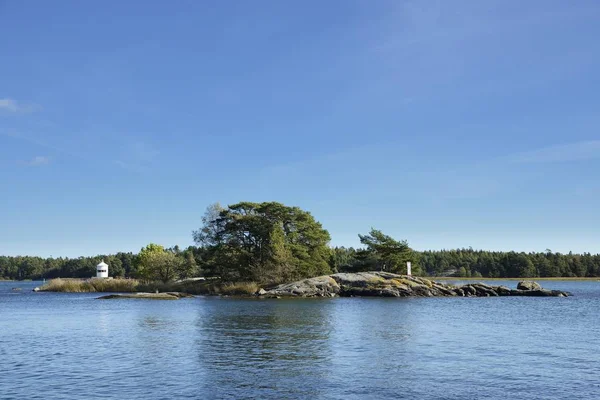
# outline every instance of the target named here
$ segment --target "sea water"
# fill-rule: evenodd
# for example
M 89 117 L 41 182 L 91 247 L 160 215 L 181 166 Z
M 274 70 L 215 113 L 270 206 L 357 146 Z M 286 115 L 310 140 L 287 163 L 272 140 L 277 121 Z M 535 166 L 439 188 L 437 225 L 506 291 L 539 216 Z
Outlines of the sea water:
M 41 283 L 0 282 L 0 399 L 252 399 L 261 398 L 284 399 L 511 399 L 600 398 L 600 282 L 543 281 L 543 287 L 571 291 L 575 296 L 564 298 L 508 297 L 480 298 L 396 298 L 254 299 L 203 297 L 173 301 L 139 300 L 96 300 L 97 294 L 35 293 L 30 290 Z M 494 282 L 513 287 L 516 282 Z

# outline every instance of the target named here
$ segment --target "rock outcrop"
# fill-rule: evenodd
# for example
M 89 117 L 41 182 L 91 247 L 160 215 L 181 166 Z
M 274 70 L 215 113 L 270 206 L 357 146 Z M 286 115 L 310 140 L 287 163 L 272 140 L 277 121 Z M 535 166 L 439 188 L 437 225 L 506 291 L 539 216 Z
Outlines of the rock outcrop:
M 517 289 L 520 290 L 542 290 L 542 288 L 540 284 L 536 282 L 532 281 L 522 281 L 517 284 Z
M 292 283 L 280 285 L 268 291 L 262 290 L 257 293 L 262 296 L 275 297 L 285 296 L 290 297 L 334 297 L 340 293 L 340 286 L 334 278 L 327 275 L 318 277 L 306 279 Z
M 191 294 L 183 292 L 168 292 L 164 293 L 166 294 L 177 297 L 178 298 L 191 298 L 196 297 Z
M 571 294 L 562 291 L 542 289 L 539 284 L 531 281 L 530 289 L 511 289 L 505 286 L 493 286 L 483 283 L 471 283 L 459 286 L 433 281 L 425 278 L 381 272 L 361 272 L 357 273 L 341 273 L 317 277 L 277 286 L 268 290 L 262 289 L 256 294 L 261 297 L 341 297 L 364 296 L 387 297 L 437 297 L 441 296 L 470 297 L 525 296 L 546 296 L 565 297 Z
M 107 299 L 139 299 L 162 300 L 177 300 L 181 298 L 188 297 L 194 297 L 186 293 L 179 292 L 157 293 L 145 293 L 139 292 L 141 293 L 112 294 L 98 297 L 98 299 L 106 300 Z

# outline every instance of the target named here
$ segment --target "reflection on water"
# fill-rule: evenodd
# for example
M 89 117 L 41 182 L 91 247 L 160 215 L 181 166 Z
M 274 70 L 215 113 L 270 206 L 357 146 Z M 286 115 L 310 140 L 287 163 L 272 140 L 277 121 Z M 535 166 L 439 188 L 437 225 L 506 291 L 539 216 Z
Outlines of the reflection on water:
M 303 397 L 316 396 L 322 380 L 326 379 L 327 371 L 323 367 L 330 362 L 332 350 L 329 346 L 330 334 L 332 330 L 330 315 L 331 302 L 315 301 L 304 301 L 300 308 L 295 301 L 253 301 L 223 300 L 207 305 L 209 312 L 203 311 L 203 318 L 198 319 L 196 342 L 200 369 L 206 371 L 205 379 L 202 386 L 202 392 L 238 398 L 251 396 L 247 388 L 258 387 L 265 397 L 289 395 Z M 299 376 L 312 380 L 313 385 L 297 387 Z
M 554 287 L 575 292 L 575 298 L 334 299 L 278 300 L 199 298 L 165 302 L 136 300 L 98 301 L 95 294 L 66 294 L 30 293 L 25 287 L 20 295 L 11 294 L 12 283 L 0 283 L 0 398 L 86 399 L 257 398 L 314 398 L 321 399 L 405 398 L 436 399 L 474 398 L 503 399 L 508 397 L 545 399 L 564 398 L 577 392 L 577 398 L 596 398 L 600 388 L 597 346 L 600 328 L 597 312 L 600 305 L 600 285 L 595 282 L 551 282 Z

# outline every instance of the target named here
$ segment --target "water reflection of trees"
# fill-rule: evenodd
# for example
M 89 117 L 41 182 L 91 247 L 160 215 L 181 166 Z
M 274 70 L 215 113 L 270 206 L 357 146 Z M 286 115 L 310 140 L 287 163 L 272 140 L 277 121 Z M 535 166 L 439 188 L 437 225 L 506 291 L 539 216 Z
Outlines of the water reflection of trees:
M 203 390 L 225 396 L 229 395 L 237 398 L 263 396 L 280 398 L 287 395 L 297 397 L 318 397 L 318 388 L 327 385 L 330 372 L 328 366 L 331 362 L 330 334 L 332 330 L 330 310 L 334 301 L 328 300 L 285 300 L 273 301 L 227 300 L 213 300 L 214 307 L 197 323 L 197 336 L 196 340 L 199 364 L 203 373 Z M 305 385 L 303 379 L 309 379 L 312 385 Z

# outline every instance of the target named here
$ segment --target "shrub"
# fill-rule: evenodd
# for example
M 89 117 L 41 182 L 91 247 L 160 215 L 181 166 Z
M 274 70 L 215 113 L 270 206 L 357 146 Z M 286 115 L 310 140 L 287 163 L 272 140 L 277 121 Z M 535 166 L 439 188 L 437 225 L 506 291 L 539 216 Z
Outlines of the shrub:
M 235 283 L 226 283 L 219 286 L 217 290 L 219 294 L 228 295 L 251 295 L 256 293 L 260 289 L 259 285 L 255 282 L 237 282 Z

